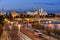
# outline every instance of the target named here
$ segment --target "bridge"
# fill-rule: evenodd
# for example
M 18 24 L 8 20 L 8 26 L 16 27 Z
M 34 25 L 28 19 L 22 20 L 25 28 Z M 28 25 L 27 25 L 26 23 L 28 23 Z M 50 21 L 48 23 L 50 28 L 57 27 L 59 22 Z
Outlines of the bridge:
M 38 18 L 40 19 L 36 18 L 23 18 L 27 20 L 27 19 L 32 20 L 41 20 L 39 21 L 46 20 L 55 21 L 60 22 L 60 18 L 55 18 L 57 17 L 53 18 Z M 22 20 L 22 18 L 15 18 L 15 20 Z
M 60 20 L 60 18 L 40 18 L 40 20 L 46 20 L 57 21 L 59 22 Z

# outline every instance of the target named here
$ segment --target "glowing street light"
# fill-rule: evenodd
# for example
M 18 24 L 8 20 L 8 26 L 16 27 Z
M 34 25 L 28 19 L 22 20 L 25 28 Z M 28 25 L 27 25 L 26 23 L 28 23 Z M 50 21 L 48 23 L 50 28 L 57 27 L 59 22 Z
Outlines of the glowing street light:
M 10 23 L 13 24 L 13 22 Z
M 9 25 L 9 28 L 12 29 L 12 26 Z
M 19 32 L 20 30 L 21 25 L 19 23 L 18 26 Z

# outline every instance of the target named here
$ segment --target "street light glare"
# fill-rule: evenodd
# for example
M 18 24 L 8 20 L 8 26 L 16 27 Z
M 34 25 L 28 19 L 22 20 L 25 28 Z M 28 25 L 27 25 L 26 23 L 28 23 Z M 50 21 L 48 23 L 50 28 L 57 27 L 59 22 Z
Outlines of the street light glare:
M 10 23 L 13 24 L 13 22 Z
M 19 31 L 21 26 L 19 23 L 18 26 Z
M 22 25 L 18 24 L 18 28 L 19 27 Z

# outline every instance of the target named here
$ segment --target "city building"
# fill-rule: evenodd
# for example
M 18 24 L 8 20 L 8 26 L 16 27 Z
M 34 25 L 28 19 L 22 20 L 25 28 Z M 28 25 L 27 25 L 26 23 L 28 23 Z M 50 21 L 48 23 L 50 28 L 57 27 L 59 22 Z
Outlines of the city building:
M 28 15 L 37 15 L 38 11 L 33 11 L 35 12 L 27 12 Z
M 47 15 L 47 12 L 43 10 L 43 9 L 42 7 L 39 11 L 39 13 L 41 16 L 46 15 Z
M 14 17 L 19 16 L 19 13 L 16 13 L 16 11 L 14 9 L 12 13 L 11 12 L 12 17 Z
M 6 12 L 5 13 L 3 8 L 0 14 L 0 15 L 4 15 L 3 16 L 7 13 Z
M 43 15 L 41 16 L 46 15 L 47 15 L 47 12 L 43 10 L 43 8 L 41 8 L 41 9 L 33 12 L 27 12 L 27 14 L 32 15 L 37 15 L 39 11 L 39 15 Z
M 60 17 L 60 13 L 56 13 L 56 17 Z
M 60 24 L 57 24 L 58 28 L 59 31 L 60 29 Z
M 48 26 L 52 31 L 54 28 L 54 24 L 48 24 Z

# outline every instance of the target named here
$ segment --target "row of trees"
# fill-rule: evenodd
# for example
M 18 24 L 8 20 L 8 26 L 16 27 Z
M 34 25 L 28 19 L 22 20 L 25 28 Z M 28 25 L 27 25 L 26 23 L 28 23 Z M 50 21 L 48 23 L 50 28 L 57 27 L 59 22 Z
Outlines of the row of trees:
M 20 15 L 16 15 L 14 18 L 32 18 L 30 17 L 34 18 L 35 16 L 24 14 L 18 14 Z M 14 17 L 10 14 L 9 15 L 5 15 L 6 18 L 12 18 Z
M 40 29 L 44 30 L 44 26 L 43 26 L 38 23 L 34 23 L 33 22 L 32 27 L 36 29 Z
M 37 15 L 32 16 L 34 15 L 24 14 L 18 14 L 20 15 L 16 15 L 15 18 L 21 18 L 26 17 L 24 18 L 29 18 L 33 17 L 33 18 L 37 16 Z M 45 17 L 49 18 L 60 17 L 60 15 L 56 15 L 51 13 L 47 15 L 40 15 L 40 17 L 43 17 L 41 18 Z M 12 17 L 11 13 L 8 15 L 6 14 L 7 17 Z
M 3 32 L 4 20 L 4 16 L 1 15 L 0 18 L 0 36 L 1 36 Z

